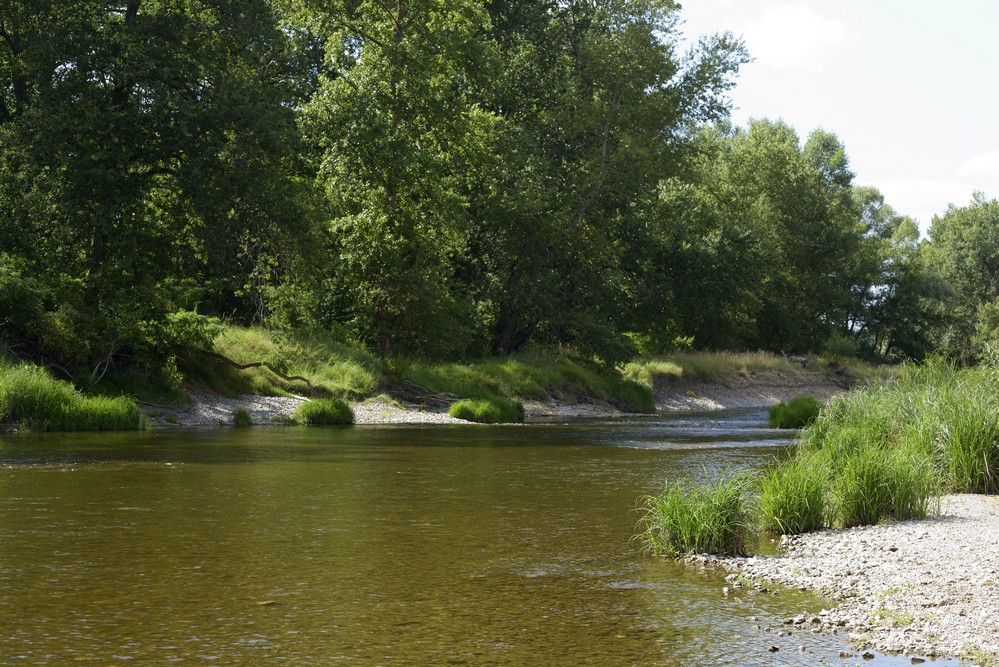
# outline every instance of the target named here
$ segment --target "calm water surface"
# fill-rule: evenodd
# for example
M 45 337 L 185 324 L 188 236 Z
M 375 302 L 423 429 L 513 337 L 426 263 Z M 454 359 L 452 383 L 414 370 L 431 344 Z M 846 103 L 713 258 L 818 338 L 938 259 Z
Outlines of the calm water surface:
M 763 411 L 733 411 L 709 415 L 583 423 L 506 426 L 295 428 L 151 432 L 134 435 L 8 435 L 0 441 L 0 664 L 171 663 L 234 665 L 424 664 L 777 665 L 856 664 L 838 657 L 845 640 L 802 633 L 782 638 L 758 630 L 806 607 L 814 611 L 829 603 L 800 593 L 723 595 L 721 574 L 644 558 L 634 540 L 638 498 L 676 476 L 712 477 L 727 471 L 760 468 L 784 451 L 787 436 L 762 428 Z M 908 665 L 908 659 L 880 657 L 868 665 Z

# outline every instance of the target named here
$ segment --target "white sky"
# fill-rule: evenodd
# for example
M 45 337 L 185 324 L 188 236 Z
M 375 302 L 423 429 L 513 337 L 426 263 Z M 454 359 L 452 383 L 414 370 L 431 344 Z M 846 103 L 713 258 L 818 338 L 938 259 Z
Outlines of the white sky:
M 925 233 L 934 215 L 944 212 L 949 204 L 967 205 L 976 189 L 990 197 L 999 197 L 999 4 L 993 0 L 799 0 L 682 0 L 682 31 L 690 37 L 728 30 L 743 38 L 755 61 L 742 69 L 732 94 L 734 123 L 744 126 L 750 118 L 782 119 L 795 128 L 803 141 L 815 127 L 835 133 L 845 145 L 858 185 L 875 185 L 898 212 L 914 217 Z

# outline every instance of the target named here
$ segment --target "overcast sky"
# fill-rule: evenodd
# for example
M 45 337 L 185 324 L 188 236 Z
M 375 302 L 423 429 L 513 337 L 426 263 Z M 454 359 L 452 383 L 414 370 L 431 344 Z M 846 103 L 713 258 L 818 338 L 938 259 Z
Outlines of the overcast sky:
M 949 204 L 967 205 L 976 189 L 999 198 L 999 3 L 991 0 L 951 0 L 947 2 L 918 0 L 687 0 L 683 3 L 681 30 L 690 37 L 728 30 L 743 38 L 755 61 L 742 69 L 733 93 L 733 122 L 743 126 L 751 118 L 783 119 L 797 130 L 802 140 L 817 127 L 837 134 L 846 147 L 858 185 L 875 185 L 898 212 L 914 217 L 925 232 L 935 214 L 943 213 Z

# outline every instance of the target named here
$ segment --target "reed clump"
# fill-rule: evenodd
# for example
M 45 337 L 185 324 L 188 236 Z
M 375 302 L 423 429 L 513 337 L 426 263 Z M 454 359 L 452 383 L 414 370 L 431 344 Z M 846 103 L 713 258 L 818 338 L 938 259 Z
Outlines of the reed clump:
M 68 383 L 54 379 L 44 369 L 31 365 L 0 365 L 0 423 L 15 427 L 36 431 L 97 431 L 136 430 L 145 428 L 146 420 L 135 401 L 125 397 L 84 396 Z
M 512 401 L 497 397 L 492 397 L 485 399 L 469 399 L 457 401 L 450 406 L 449 411 L 450 416 L 468 421 L 491 424 L 504 423 L 522 423 L 524 419 L 524 407 L 520 402 Z
M 746 554 L 746 538 L 750 527 L 751 517 L 747 496 L 750 487 L 748 478 L 742 475 L 734 475 L 712 482 L 698 485 L 685 480 L 666 484 L 659 494 L 647 496 L 644 500 L 645 514 L 641 520 L 642 536 L 646 549 L 655 555 L 678 558 L 697 553 L 739 555 Z
M 752 516 L 740 516 L 739 524 L 777 533 L 796 534 L 823 528 L 871 525 L 893 520 L 918 519 L 939 512 L 942 493 L 999 493 L 999 369 L 993 366 L 959 368 L 938 359 L 921 366 L 908 366 L 893 380 L 838 396 L 822 409 L 816 420 L 804 430 L 792 458 L 768 468 L 751 487 L 749 500 L 743 497 L 743 507 L 753 507 Z M 720 518 L 701 508 L 713 506 L 704 499 L 720 492 L 712 485 L 669 484 L 660 495 L 648 499 L 642 531 L 647 548 L 660 555 L 681 556 L 693 550 L 719 554 L 730 530 Z
M 812 423 L 817 419 L 822 407 L 822 403 L 812 396 L 805 395 L 793 398 L 786 402 L 779 403 L 771 408 L 769 412 L 769 422 L 771 427 L 785 429 L 799 429 L 804 428 Z
M 341 399 L 335 398 L 323 398 L 310 400 L 300 405 L 293 415 L 293 420 L 298 423 L 306 425 L 352 425 L 355 420 L 355 415 L 347 402 Z

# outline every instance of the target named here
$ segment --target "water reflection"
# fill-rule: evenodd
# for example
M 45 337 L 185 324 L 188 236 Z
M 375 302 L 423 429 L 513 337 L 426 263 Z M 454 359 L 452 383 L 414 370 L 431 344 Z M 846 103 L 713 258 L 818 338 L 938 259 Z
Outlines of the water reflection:
M 221 664 L 658 664 L 662 665 L 835 664 L 845 644 L 837 637 L 774 638 L 753 626 L 777 622 L 803 604 L 799 594 L 723 596 L 720 574 L 643 558 L 633 540 L 636 499 L 672 477 L 760 467 L 782 451 L 784 445 L 749 412 L 730 415 L 511 427 L 392 427 L 179 432 L 160 432 L 123 436 L 16 436 L 0 440 L 0 663 L 118 662 Z M 697 434 L 712 429 L 717 440 Z M 780 640 L 779 653 L 766 650 Z

